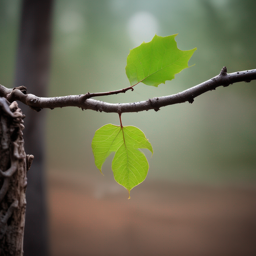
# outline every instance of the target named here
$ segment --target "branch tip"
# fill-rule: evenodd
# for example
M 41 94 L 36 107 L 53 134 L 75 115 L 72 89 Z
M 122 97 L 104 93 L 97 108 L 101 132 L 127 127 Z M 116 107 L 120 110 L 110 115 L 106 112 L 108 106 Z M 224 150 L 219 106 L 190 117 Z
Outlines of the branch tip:
M 27 154 L 26 157 L 26 166 L 27 164 L 26 168 L 27 166 L 27 172 L 29 170 L 31 166 L 34 159 L 34 156 L 29 154 Z
M 223 76 L 227 75 L 227 69 L 225 65 L 221 70 L 220 73 L 221 76 Z

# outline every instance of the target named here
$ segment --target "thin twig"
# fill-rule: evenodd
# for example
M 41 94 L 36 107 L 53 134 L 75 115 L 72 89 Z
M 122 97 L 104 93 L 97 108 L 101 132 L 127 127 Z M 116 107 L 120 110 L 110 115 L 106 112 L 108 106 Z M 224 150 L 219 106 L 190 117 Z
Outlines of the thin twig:
M 124 93 L 129 90 L 133 91 L 135 89 L 133 88 L 136 84 L 135 85 L 127 87 L 128 88 L 125 88 L 118 90 L 111 91 L 107 92 L 91 93 L 89 92 L 82 96 L 83 99 L 85 100 L 93 97 L 106 96 L 122 93 Z

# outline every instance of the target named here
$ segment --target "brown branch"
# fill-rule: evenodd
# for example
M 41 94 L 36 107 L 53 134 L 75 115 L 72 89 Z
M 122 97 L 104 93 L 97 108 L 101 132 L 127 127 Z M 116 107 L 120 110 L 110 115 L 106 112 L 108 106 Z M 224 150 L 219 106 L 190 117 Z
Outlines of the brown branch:
M 83 109 L 90 109 L 96 111 L 111 113 L 138 112 L 153 109 L 157 112 L 162 107 L 179 103 L 187 102 L 192 103 L 196 97 L 208 91 L 215 90 L 217 87 L 222 86 L 226 87 L 231 84 L 244 81 L 249 82 L 252 80 L 256 80 L 256 69 L 235 72 L 233 73 L 227 73 L 226 66 L 221 70 L 220 74 L 202 83 L 176 94 L 160 97 L 153 98 L 146 101 L 143 101 L 131 103 L 114 104 L 92 99 L 89 98 L 98 96 L 102 96 L 121 93 L 131 89 L 133 90 L 132 86 L 117 91 L 98 93 L 89 93 L 81 95 L 74 95 L 58 97 L 38 97 L 32 94 L 27 94 L 23 92 L 18 88 L 10 89 L 3 87 L 5 86 L 0 85 L 0 96 L 7 98 L 11 102 L 15 100 L 18 100 L 38 111 L 44 108 L 48 108 L 53 109 L 59 107 L 61 108 L 71 106 Z

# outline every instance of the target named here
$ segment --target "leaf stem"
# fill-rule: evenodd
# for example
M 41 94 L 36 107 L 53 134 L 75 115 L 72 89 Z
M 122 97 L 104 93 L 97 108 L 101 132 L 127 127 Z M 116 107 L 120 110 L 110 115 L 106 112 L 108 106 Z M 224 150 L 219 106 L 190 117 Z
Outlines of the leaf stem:
M 130 86 L 127 87 L 122 89 L 111 91 L 105 92 L 91 93 L 89 92 L 87 93 L 82 96 L 82 100 L 84 100 L 94 97 L 106 96 L 122 93 L 124 93 L 129 90 L 133 91 L 134 89 L 133 87 L 138 84 L 137 82 L 137 84 Z
M 120 126 L 122 130 L 123 128 L 121 116 L 122 113 L 118 113 L 119 116 Z
M 128 190 L 127 188 L 128 192 L 128 200 L 131 199 L 130 192 L 129 188 Z

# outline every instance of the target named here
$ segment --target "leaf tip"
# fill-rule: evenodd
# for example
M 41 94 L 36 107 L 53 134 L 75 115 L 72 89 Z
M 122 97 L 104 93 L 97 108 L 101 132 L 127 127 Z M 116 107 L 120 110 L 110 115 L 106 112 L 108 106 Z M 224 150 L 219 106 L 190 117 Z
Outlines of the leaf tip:
M 197 47 L 194 48 L 190 50 L 194 52 L 193 53 L 197 50 Z

